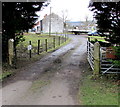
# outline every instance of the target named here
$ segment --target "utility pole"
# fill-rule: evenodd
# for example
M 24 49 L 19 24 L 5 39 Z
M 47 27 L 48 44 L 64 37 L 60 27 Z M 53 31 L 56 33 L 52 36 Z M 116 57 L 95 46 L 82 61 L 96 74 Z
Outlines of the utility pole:
M 50 14 L 49 25 L 49 37 L 51 34 L 51 8 L 53 7 L 50 7 Z
M 65 22 L 64 15 L 63 13 L 63 35 L 64 33 L 64 29 L 65 25 L 64 27 L 65 23 L 64 20 Z

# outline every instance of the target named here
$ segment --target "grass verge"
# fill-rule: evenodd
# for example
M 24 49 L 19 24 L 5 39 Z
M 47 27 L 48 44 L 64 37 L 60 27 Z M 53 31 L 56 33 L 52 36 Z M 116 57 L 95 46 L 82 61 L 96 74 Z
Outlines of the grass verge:
M 118 83 L 114 80 L 110 78 L 109 79 L 104 76 L 101 76 L 101 77 L 97 79 L 92 79 L 91 76 L 92 78 L 92 74 L 87 72 L 88 73 L 84 73 L 83 76 L 82 81 L 80 86 L 79 95 L 79 100 L 81 104 L 82 102 L 82 105 L 119 105 L 118 98 L 119 100 L 119 90 Z
M 11 74 L 12 76 L 12 72 L 6 71 L 8 72 L 5 72 L 1 74 L 0 75 L 0 81 L 1 81 L 5 78 L 10 76 Z

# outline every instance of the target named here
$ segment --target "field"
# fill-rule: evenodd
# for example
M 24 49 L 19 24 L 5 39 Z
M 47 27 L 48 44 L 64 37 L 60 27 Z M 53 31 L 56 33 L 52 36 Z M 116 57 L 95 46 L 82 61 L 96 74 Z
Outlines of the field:
M 25 41 L 21 42 L 17 47 L 18 49 L 22 47 L 25 48 L 27 48 L 29 44 L 29 41 L 31 41 L 31 43 L 32 47 L 33 47 L 32 51 L 36 50 L 34 48 L 37 47 L 38 47 L 38 40 L 40 40 L 40 48 L 44 49 L 43 50 L 44 52 L 44 50 L 46 47 L 45 48 L 46 42 L 46 38 L 47 40 L 47 48 L 49 51 L 49 49 L 54 47 L 54 43 L 56 48 L 57 47 L 63 43 L 64 41 L 65 43 L 65 38 L 63 37 L 51 35 L 52 36 L 47 35 L 43 34 L 45 35 L 30 34 L 26 34 L 25 36 L 24 34 Z M 55 42 L 54 40 L 55 37 Z
M 112 105 L 117 105 L 119 104 L 119 100 L 118 102 L 119 97 L 118 93 L 119 93 L 118 81 L 117 80 L 112 78 L 112 77 L 116 77 L 118 76 L 113 76 L 113 73 L 110 77 L 110 75 L 108 76 L 104 76 L 106 75 L 99 77 L 101 78 L 93 79 L 92 78 L 92 74 L 89 72 L 91 71 L 84 73 L 82 78 L 82 82 L 80 86 L 79 97 L 79 99 L 83 106 L 84 105 L 111 105 L 111 106 L 112 107 Z
M 43 34 L 45 35 L 30 34 L 26 34 L 25 36 L 24 34 L 25 41 L 21 42 L 19 45 L 18 43 L 17 50 L 18 55 L 17 53 L 18 58 L 20 57 L 25 58 L 29 58 L 29 54 L 30 54 L 28 49 L 27 49 L 30 44 L 30 40 L 31 42 L 32 47 L 31 52 L 31 57 L 33 57 L 38 54 L 42 54 L 46 52 L 49 52 L 60 47 L 61 46 L 67 41 L 67 37 L 63 36 L 63 37 L 51 35 L 52 36 L 47 35 Z M 39 41 L 39 46 L 38 43 L 38 39 Z M 39 51 L 38 49 L 39 47 Z

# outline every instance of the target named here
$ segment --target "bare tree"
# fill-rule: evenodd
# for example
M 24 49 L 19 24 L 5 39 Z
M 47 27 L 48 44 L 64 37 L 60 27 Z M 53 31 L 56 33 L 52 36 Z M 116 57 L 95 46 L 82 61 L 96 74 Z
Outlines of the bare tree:
M 62 13 L 63 25 L 63 34 L 65 29 L 66 31 L 66 22 L 68 18 L 68 10 L 66 9 L 61 11 Z
M 89 16 L 87 14 L 85 17 L 85 30 L 87 30 L 88 29 L 89 21 L 88 22 Z

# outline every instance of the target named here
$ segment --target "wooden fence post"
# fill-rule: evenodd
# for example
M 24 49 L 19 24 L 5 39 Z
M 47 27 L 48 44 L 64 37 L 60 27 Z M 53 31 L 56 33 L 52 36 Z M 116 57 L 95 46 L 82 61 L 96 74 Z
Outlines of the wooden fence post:
M 14 66 L 16 70 L 17 68 L 17 53 L 16 42 L 16 38 L 14 38 Z
M 67 40 L 67 35 L 65 33 L 65 43 Z
M 55 36 L 53 39 L 53 46 L 55 49 Z
M 9 57 L 9 65 L 13 66 L 12 65 L 13 58 L 14 56 L 14 40 L 13 39 L 9 39 L 8 43 L 8 47 Z
M 29 41 L 29 45 L 30 49 L 29 50 L 29 55 L 31 59 L 31 52 L 32 54 L 31 50 L 32 46 L 31 48 L 32 44 L 31 46 L 31 41 Z
M 65 37 L 65 43 L 66 41 L 66 33 L 64 37 Z
M 100 45 L 97 41 L 94 45 L 94 70 L 93 74 L 95 75 L 99 75 L 100 71 Z
M 90 38 L 88 37 L 87 45 L 87 49 L 88 57 L 89 57 L 90 45 L 89 41 L 90 43 Z
M 38 40 L 38 54 L 39 56 L 40 48 L 40 40 Z
M 89 41 L 87 39 L 87 55 L 88 53 L 89 45 Z
M 64 43 L 64 35 L 62 38 L 62 43 Z
M 45 44 L 46 48 L 45 49 L 47 53 L 47 39 L 45 39 Z
M 58 45 L 60 45 L 60 35 L 59 38 Z

